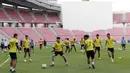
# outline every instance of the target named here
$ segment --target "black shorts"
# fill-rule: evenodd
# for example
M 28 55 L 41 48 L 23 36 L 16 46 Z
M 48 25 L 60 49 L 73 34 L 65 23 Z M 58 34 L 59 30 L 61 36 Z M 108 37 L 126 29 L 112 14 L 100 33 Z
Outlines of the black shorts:
M 28 48 L 24 48 L 24 52 L 30 52 L 30 49 Z
M 66 49 L 71 48 L 68 46 L 66 46 Z
M 62 51 L 58 51 L 58 53 L 56 50 L 55 55 L 56 57 L 58 55 L 63 56 L 64 53 Z
M 6 46 L 4 46 L 4 48 L 9 48 Z
M 88 60 L 91 56 L 91 59 L 94 59 L 95 54 L 93 50 L 89 51 L 86 51 L 87 56 Z
M 16 53 L 9 53 L 10 56 L 12 60 L 17 59 L 17 57 Z
M 31 46 L 32 50 L 34 47 L 35 46 Z
M 38 45 L 41 47 L 42 47 L 42 44 Z
M 122 44 L 122 47 L 126 47 L 126 44 Z
M 1 49 L 4 49 L 4 46 L 5 45 L 1 44 Z
M 95 47 L 95 51 L 96 50 L 100 51 L 100 47 Z
M 75 47 L 75 45 L 70 45 L 73 47 Z
M 81 47 L 84 47 L 83 43 L 82 45 L 81 43 Z
M 108 51 L 113 52 L 114 52 L 114 48 L 108 48 Z

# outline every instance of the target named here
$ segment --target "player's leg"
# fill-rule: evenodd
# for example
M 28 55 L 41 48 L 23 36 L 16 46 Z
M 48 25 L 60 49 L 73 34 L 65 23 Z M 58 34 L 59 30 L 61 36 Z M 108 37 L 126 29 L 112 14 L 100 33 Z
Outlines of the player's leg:
M 17 60 L 17 56 L 16 53 L 10 53 L 11 59 L 10 67 L 10 71 L 13 73 L 15 73 L 16 64 Z
M 74 44 L 73 48 L 74 47 L 76 53 L 76 46 Z
M 88 51 L 86 51 L 87 60 L 88 64 L 88 67 L 91 68 L 90 63 L 90 52 Z
M 42 44 L 40 44 L 40 51 L 42 48 Z
M 54 59 L 56 55 L 57 57 L 58 53 L 56 52 L 52 54 L 52 62 L 50 66 L 51 67 L 55 66 L 54 65 Z
M 29 59 L 29 61 L 32 61 L 31 56 L 31 51 L 28 47 L 27 51 Z
M 101 59 L 100 54 L 100 46 L 98 49 L 98 59 Z
M 66 48 L 65 53 L 67 53 L 68 49 L 67 45 Z
M 26 58 L 27 54 L 27 50 L 28 49 L 24 48 L 24 62 L 27 62 Z
M 91 54 L 92 64 L 93 69 L 95 69 L 95 65 L 93 64 L 95 64 L 94 59 L 95 55 L 94 51 L 90 51 Z
M 114 48 L 111 49 L 112 57 L 111 59 L 113 63 L 114 61 Z
M 111 52 L 109 47 L 108 49 L 108 55 L 110 59 L 111 57 L 111 53 L 110 55 Z
M 72 51 L 73 45 L 71 45 L 71 53 Z
M 34 46 L 32 46 L 32 50 L 34 54 Z
M 66 64 L 67 67 L 68 65 L 68 63 L 66 58 L 63 53 L 64 52 L 60 52 L 59 51 L 60 57 L 61 55 L 64 60 Z

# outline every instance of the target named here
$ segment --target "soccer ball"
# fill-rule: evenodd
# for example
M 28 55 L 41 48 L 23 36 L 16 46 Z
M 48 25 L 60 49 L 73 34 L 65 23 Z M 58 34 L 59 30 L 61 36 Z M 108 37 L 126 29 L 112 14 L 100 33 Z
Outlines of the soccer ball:
M 44 69 L 48 66 L 46 64 L 42 64 L 42 68 Z

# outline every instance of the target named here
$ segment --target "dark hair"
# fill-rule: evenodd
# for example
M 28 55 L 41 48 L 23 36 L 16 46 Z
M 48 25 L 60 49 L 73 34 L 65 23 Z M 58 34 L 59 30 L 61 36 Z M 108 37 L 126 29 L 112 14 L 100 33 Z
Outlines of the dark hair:
M 89 35 L 84 35 L 84 37 L 89 38 Z
M 96 34 L 96 36 L 99 36 L 99 34 Z
M 60 39 L 60 37 L 55 38 L 58 39 Z
M 28 37 L 28 35 L 25 35 L 25 37 Z
M 110 35 L 110 33 L 107 33 L 107 35 Z
M 17 33 L 14 33 L 13 37 L 19 36 L 17 34 Z

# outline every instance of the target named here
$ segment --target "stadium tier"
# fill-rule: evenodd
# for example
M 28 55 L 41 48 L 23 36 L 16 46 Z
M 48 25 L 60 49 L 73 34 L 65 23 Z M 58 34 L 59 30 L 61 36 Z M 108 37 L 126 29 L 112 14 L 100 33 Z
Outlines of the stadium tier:
M 46 41 L 50 42 L 54 42 L 56 39 L 56 37 L 53 33 L 49 28 L 37 28 L 37 30 L 43 37 Z
M 123 14 L 121 13 L 115 13 L 117 14 L 113 14 L 113 22 L 118 23 L 122 23 L 123 21 Z
M 130 28 L 126 28 L 126 39 L 129 40 L 130 40 Z
M 41 38 L 43 37 L 39 36 L 37 32 L 33 30 L 36 30 L 32 28 L 18 28 L 20 32 L 24 34 L 24 35 L 28 35 L 30 39 L 32 39 L 36 42 L 38 42 L 40 39 Z
M 112 37 L 113 37 L 118 41 L 120 41 L 122 39 L 123 35 L 123 28 L 112 28 L 114 29 L 109 29 L 106 31 L 112 35 Z
M 57 33 L 59 37 L 60 36 L 64 41 L 65 38 L 69 38 L 71 40 L 74 38 L 70 30 L 61 28 L 56 28 L 54 29 Z
M 47 13 L 48 19 L 49 19 L 49 23 L 53 23 L 60 22 L 60 19 L 58 14 L 56 13 Z
M 106 31 L 104 30 L 96 30 L 92 32 L 91 35 L 93 39 L 95 38 L 96 34 L 99 34 L 103 41 L 104 40 L 106 39 Z
M 22 22 L 23 21 L 16 11 L 12 8 L 5 8 L 5 10 L 10 17 L 12 19 L 10 20 Z
M 130 12 L 128 12 L 125 14 L 126 18 L 126 22 L 128 22 L 129 24 L 130 20 Z
M 5 13 L 4 12 L 2 8 L 0 8 L 0 21 L 9 21 L 9 19 Z
M 37 23 L 48 23 L 48 22 L 44 15 L 42 14 L 44 13 L 33 13 L 34 16 L 36 20 L 34 21 Z
M 79 30 L 72 30 L 72 31 L 79 42 L 81 38 L 83 38 L 84 35 L 88 33 L 87 32 Z
M 23 34 L 20 33 L 17 29 L 17 28 L 5 27 L 1 27 L 0 29 L 4 31 L 6 33 L 11 37 L 13 37 L 13 34 L 16 33 L 19 35 L 18 39 L 23 39 L 24 38 Z

